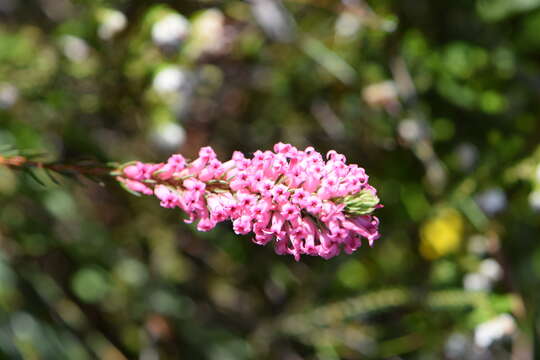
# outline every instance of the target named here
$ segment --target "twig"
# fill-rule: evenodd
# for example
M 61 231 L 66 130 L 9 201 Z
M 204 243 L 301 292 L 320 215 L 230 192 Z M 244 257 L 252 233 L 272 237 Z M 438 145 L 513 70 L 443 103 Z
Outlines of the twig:
M 72 176 L 77 174 L 85 176 L 91 179 L 95 179 L 95 177 L 108 176 L 114 168 L 107 165 L 90 163 L 86 164 L 72 164 L 57 162 L 44 162 L 32 160 L 24 156 L 17 155 L 15 156 L 0 156 L 0 165 L 3 165 L 15 170 L 27 171 L 31 169 L 44 169 L 53 182 L 57 182 L 56 181 L 49 172 L 52 171 L 65 176 Z

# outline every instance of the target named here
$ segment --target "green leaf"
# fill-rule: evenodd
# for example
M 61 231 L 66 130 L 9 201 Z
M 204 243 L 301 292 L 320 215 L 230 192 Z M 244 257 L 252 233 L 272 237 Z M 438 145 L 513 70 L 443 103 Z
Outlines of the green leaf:
M 28 168 L 22 168 L 25 173 L 27 174 L 39 184 L 43 186 L 46 186 L 44 182 L 41 180 L 39 178 L 35 173 L 34 171 Z
M 46 174 L 53 183 L 57 185 L 61 185 L 61 183 L 52 175 L 52 171 L 51 170 L 46 168 L 45 171 Z

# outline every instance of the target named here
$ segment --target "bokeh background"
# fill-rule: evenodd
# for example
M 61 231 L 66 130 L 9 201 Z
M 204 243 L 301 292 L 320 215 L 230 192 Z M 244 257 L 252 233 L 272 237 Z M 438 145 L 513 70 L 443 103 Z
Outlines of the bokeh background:
M 204 234 L 181 222 L 181 213 L 161 208 L 155 198 L 134 198 L 113 182 L 58 178 L 59 185 L 37 170 L 34 174 L 44 186 L 27 174 L 0 167 L 0 357 L 8 359 L 220 359 L 526 359 L 539 358 L 537 332 L 540 289 L 540 125 L 540 0 L 380 0 L 221 0 L 217 1 L 71 0 L 0 0 L 0 144 L 5 157 L 15 150 L 41 152 L 44 160 L 77 161 L 162 161 L 175 152 L 192 158 L 201 146 L 211 145 L 224 161 L 234 149 L 249 153 L 281 141 L 303 147 L 312 145 L 322 153 L 334 148 L 366 169 L 385 206 L 378 210 L 382 235 L 374 247 L 328 260 L 305 257 L 299 263 L 233 234 L 228 223 Z

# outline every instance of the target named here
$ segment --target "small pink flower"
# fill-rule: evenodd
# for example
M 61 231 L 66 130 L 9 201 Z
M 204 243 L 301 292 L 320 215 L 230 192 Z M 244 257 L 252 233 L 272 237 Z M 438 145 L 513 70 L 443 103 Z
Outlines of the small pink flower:
M 162 180 L 167 180 L 171 178 L 176 174 L 178 174 L 185 169 L 186 162 L 183 156 L 178 154 L 170 156 L 169 158 L 166 164 L 165 164 L 152 175 L 156 176 Z
M 207 161 L 213 160 L 217 158 L 217 157 L 214 151 L 211 147 L 207 146 L 200 149 L 199 154 L 199 158 L 204 160 Z
M 296 189 L 294 193 L 291 198 L 292 203 L 302 207 L 306 207 L 307 204 L 310 196 L 310 192 L 303 190 L 305 189 Z
M 245 215 L 233 221 L 233 228 L 236 234 L 246 234 L 250 232 L 251 230 L 251 219 L 249 216 Z
M 186 189 L 196 193 L 202 194 L 205 191 L 206 185 L 205 183 L 195 178 L 189 178 L 183 181 L 183 185 Z
M 284 224 L 285 220 L 285 218 L 280 213 L 274 212 L 271 223 L 271 226 L 270 231 L 275 234 L 279 234 Z
M 144 171 L 143 173 L 142 163 L 138 162 L 134 165 L 132 165 L 126 166 L 123 170 L 124 174 L 129 178 L 133 180 L 141 180 L 143 179 Z
M 160 205 L 163 207 L 168 208 L 172 208 L 176 207 L 179 203 L 178 199 L 178 195 L 176 194 L 172 191 L 166 186 L 162 185 L 157 185 L 154 189 L 154 194 L 155 194 L 157 198 L 161 200 Z
M 217 223 L 218 222 L 209 217 L 204 217 L 203 216 L 197 225 L 197 230 L 207 232 L 205 231 L 209 231 L 215 227 Z
M 300 209 L 296 206 L 292 204 L 288 203 L 285 204 L 285 205 L 281 207 L 281 211 L 280 213 L 285 219 L 286 220 L 292 221 L 297 219 L 300 215 Z
M 139 181 L 128 179 L 123 180 L 123 181 L 129 190 L 147 195 L 151 195 L 153 194 L 153 190 L 149 187 Z
M 306 210 L 310 213 L 315 215 L 319 214 L 322 210 L 322 200 L 319 198 L 315 196 L 310 196 L 305 205 Z
M 280 153 L 285 154 L 291 151 L 292 147 L 293 146 L 289 144 L 285 144 L 281 142 L 275 144 L 273 148 L 276 153 Z
M 230 186 L 231 190 L 236 191 L 243 189 L 249 186 L 249 175 L 247 172 L 243 171 L 239 171 L 230 183 Z
M 223 194 L 212 194 L 207 197 L 207 205 L 210 212 L 212 218 L 217 222 L 225 221 L 229 218 L 230 214 L 230 201 L 232 200 Z
M 273 207 L 272 203 L 270 200 L 266 199 L 260 199 L 255 205 L 250 208 L 252 217 L 258 220 L 265 219 L 270 219 L 270 213 Z
M 270 192 L 274 201 L 279 204 L 284 203 L 288 200 L 290 193 L 289 195 L 288 189 L 285 185 L 279 184 L 280 185 L 275 185 L 271 191 Z
M 264 179 L 266 180 L 261 181 L 257 187 L 257 191 L 264 197 L 268 197 L 269 198 L 273 196 L 272 191 L 275 185 L 274 181 L 268 179 Z
M 203 169 L 201 171 L 199 175 L 199 179 L 204 182 L 213 179 L 218 178 L 223 174 L 224 170 L 222 169 L 222 165 L 220 161 L 216 159 L 214 159 L 209 161 L 208 166 L 207 166 Z

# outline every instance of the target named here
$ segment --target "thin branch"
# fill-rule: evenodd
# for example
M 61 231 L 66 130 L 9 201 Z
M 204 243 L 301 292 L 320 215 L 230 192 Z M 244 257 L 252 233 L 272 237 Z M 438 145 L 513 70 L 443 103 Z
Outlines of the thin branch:
M 109 176 L 114 169 L 113 165 L 106 165 L 94 163 L 73 163 L 51 162 L 45 162 L 32 160 L 25 156 L 18 155 L 10 156 L 4 156 L 0 155 L 0 166 L 3 165 L 15 170 L 24 171 L 34 178 L 38 183 L 42 183 L 32 171 L 32 169 L 43 169 L 47 175 L 54 183 L 58 183 L 57 179 L 53 177 L 52 172 L 68 177 L 72 177 L 75 175 L 80 175 L 95 181 L 98 181 L 100 177 Z

